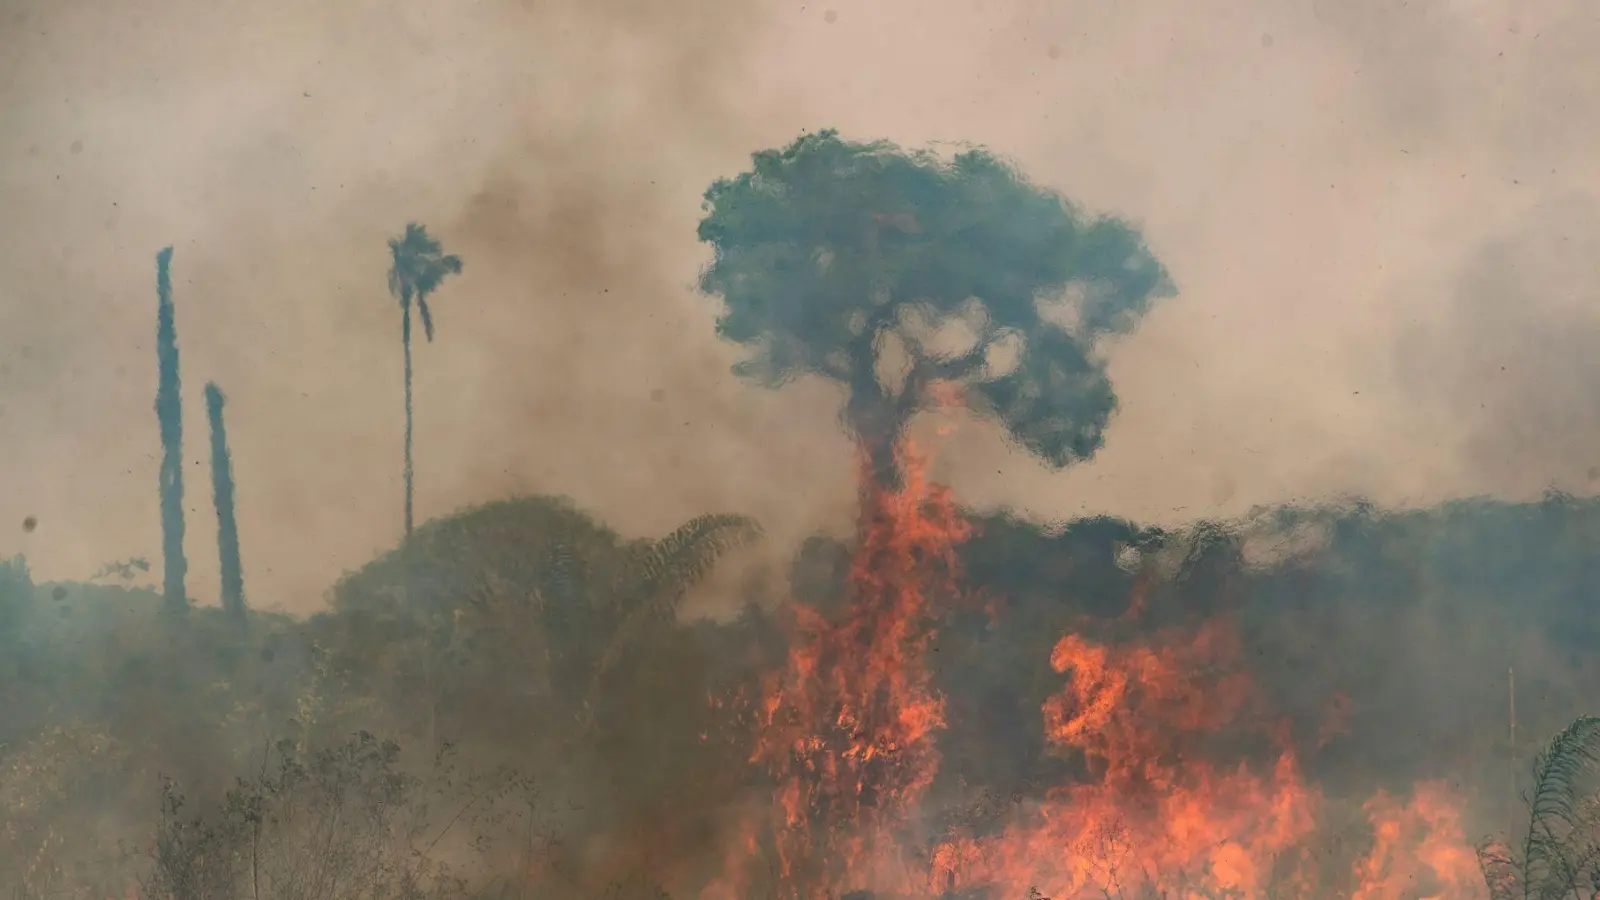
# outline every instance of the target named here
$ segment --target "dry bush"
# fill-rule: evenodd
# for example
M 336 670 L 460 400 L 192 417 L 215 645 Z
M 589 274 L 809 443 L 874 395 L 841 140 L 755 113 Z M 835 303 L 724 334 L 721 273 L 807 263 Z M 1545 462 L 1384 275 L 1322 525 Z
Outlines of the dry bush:
M 119 892 L 125 870 L 125 857 L 115 840 L 114 810 L 130 791 L 123 771 L 127 754 L 103 731 L 77 724 L 52 727 L 32 741 L 0 755 L 0 894 L 15 899 L 90 896 Z
M 400 746 L 363 732 L 340 744 L 309 753 L 292 741 L 279 741 L 253 778 L 243 779 L 204 815 L 185 815 L 186 801 L 177 783 L 166 780 L 149 873 L 141 880 L 141 896 L 153 900 L 413 900 L 479 896 L 516 881 L 515 875 L 495 877 L 495 869 L 527 861 L 497 844 L 493 836 L 536 832 L 537 795 L 529 782 L 506 770 L 476 775 L 459 770 L 446 751 L 424 777 L 409 773 L 400 764 Z M 511 817 L 526 817 L 525 828 L 517 828 Z

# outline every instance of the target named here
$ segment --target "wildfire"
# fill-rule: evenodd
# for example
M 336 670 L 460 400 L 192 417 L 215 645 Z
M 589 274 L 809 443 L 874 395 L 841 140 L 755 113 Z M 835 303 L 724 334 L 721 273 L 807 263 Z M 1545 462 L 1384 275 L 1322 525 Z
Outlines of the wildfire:
M 1381 792 L 1368 801 L 1366 809 L 1376 835 L 1371 853 L 1357 866 L 1358 885 L 1351 900 L 1384 900 L 1395 897 L 1423 897 L 1429 900 L 1449 900 L 1486 894 L 1486 887 L 1473 850 L 1466 844 L 1460 822 L 1461 808 L 1446 786 L 1433 782 L 1417 785 L 1409 802 L 1401 802 Z
M 908 447 L 902 454 L 903 486 L 889 490 L 864 471 L 858 546 L 848 579 L 850 603 L 844 614 L 830 619 L 803 607 L 797 610 L 797 636 L 785 669 L 767 684 L 759 737 L 752 761 L 767 768 L 779 780 L 771 832 L 780 880 L 796 896 L 825 896 L 841 889 L 881 890 L 903 881 L 906 861 L 900 857 L 899 836 L 938 769 L 934 734 L 944 726 L 944 708 L 922 659 L 939 605 L 955 599 L 956 547 L 969 531 L 944 488 L 928 484 L 922 463 Z
M 1348 896 L 1352 900 L 1474 900 L 1487 894 L 1460 825 L 1460 804 L 1442 785 L 1420 784 L 1406 800 L 1380 794 L 1365 804 L 1371 846 L 1330 875 L 1328 858 L 1319 853 L 1329 802 L 1304 777 L 1285 722 L 1275 717 L 1243 664 L 1237 632 L 1225 619 L 1136 646 L 1106 646 L 1071 633 L 1059 639 L 1049 660 L 1065 684 L 1040 710 L 1051 750 L 1082 763 L 1082 776 L 1020 806 L 998 831 L 981 834 L 917 834 L 920 812 L 939 767 L 936 736 L 945 726 L 944 707 L 924 658 L 938 618 L 961 594 L 956 549 L 970 532 L 946 488 L 928 483 L 924 461 L 908 449 L 902 454 L 903 486 L 887 490 L 864 468 L 859 543 L 848 579 L 848 605 L 840 616 L 797 609 L 796 637 L 786 665 L 765 685 L 752 761 L 775 778 L 772 803 L 743 829 L 712 895 L 746 897 L 754 870 L 768 869 L 780 896 L 811 900 L 865 891 L 884 897 L 984 896 L 993 898 L 1247 900 L 1270 897 Z M 1319 746 L 1339 733 L 1349 709 L 1336 697 L 1329 724 L 1315 738 Z
M 1302 781 L 1298 764 L 1281 726 L 1255 715 L 1263 705 L 1247 677 L 1230 665 L 1238 656 L 1232 630 L 1213 622 L 1191 639 L 1173 638 L 1153 646 L 1113 649 L 1067 635 L 1056 645 L 1051 665 L 1068 678 L 1063 691 L 1045 703 L 1047 737 L 1056 749 L 1081 755 L 1091 775 L 1084 783 L 1057 788 L 995 840 L 954 845 L 941 859 L 946 880 L 957 887 L 985 887 L 999 896 L 1025 896 L 1031 887 L 1053 898 L 1141 896 L 1150 891 L 1187 897 L 1260 897 L 1284 878 L 1279 862 L 1314 832 L 1317 797 Z M 1235 740 L 1252 737 L 1274 748 L 1274 762 L 1259 772 L 1244 764 L 1229 767 L 1211 762 L 1220 736 Z

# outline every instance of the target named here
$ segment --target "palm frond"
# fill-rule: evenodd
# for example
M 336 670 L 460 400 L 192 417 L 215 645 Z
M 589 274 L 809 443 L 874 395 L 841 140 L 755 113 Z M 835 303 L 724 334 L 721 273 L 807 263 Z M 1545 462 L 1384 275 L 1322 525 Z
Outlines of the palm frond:
M 424 330 L 429 340 L 434 339 L 431 312 L 426 305 L 427 296 L 437 290 L 447 276 L 460 273 L 464 268 L 460 256 L 444 254 L 440 242 L 427 233 L 425 226 L 413 222 L 407 224 L 404 235 L 388 240 L 392 261 L 388 276 L 389 291 L 406 307 L 415 297 L 422 307 Z
M 418 308 L 423 326 L 426 339 L 430 342 L 434 339 L 434 326 L 430 308 L 427 303 L 426 297 L 426 293 L 421 293 L 418 299 Z
M 690 520 L 668 535 L 643 547 L 638 554 L 634 573 L 640 590 L 636 596 L 658 616 L 669 617 L 676 612 L 676 605 L 686 591 L 707 576 L 720 558 L 728 553 L 750 545 L 761 538 L 763 532 L 758 522 L 750 517 L 730 514 L 706 514 Z
M 1530 824 L 1522 858 L 1524 897 L 1546 900 L 1558 900 L 1577 890 L 1581 880 L 1589 876 L 1600 851 L 1596 841 L 1597 818 L 1594 804 L 1586 802 L 1594 796 L 1596 774 L 1600 774 L 1600 717 L 1582 716 L 1555 737 L 1537 757 L 1533 767 L 1533 794 L 1530 800 Z
M 407 222 L 403 237 L 397 240 L 409 255 L 419 257 L 439 254 L 442 249 L 439 241 L 428 234 L 426 226 L 416 222 Z
M 759 540 L 764 531 L 754 518 L 730 514 L 708 514 L 691 519 L 663 539 L 637 544 L 624 576 L 633 579 L 633 590 L 626 589 L 612 601 L 623 603 L 622 615 L 595 664 L 579 730 L 587 736 L 597 724 L 595 716 L 604 680 L 628 649 L 636 645 L 651 623 L 670 622 L 688 589 L 708 575 L 721 556 Z
M 410 302 L 409 289 L 409 282 L 403 277 L 400 269 L 392 266 L 387 274 L 387 284 L 389 292 L 404 306 Z M 391 240 L 391 248 L 396 243 Z

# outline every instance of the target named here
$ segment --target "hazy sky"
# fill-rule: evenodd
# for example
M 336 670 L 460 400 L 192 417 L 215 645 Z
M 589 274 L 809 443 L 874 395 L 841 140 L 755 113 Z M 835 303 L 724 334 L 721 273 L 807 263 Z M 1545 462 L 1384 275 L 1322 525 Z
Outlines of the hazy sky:
M 1182 290 L 1110 355 L 1123 406 L 1097 461 L 1055 475 L 1007 453 L 989 428 L 961 426 L 940 447 L 939 467 L 973 503 L 1011 503 L 1045 518 L 1102 510 L 1168 522 L 1349 491 L 1413 504 L 1479 491 L 1529 497 L 1551 483 L 1583 493 L 1600 477 L 1600 305 L 1600 164 L 1600 19 L 1586 0 L 1053 0 L 828 0 L 818 5 L 760 0 L 268 0 L 0 0 L 0 515 L 17 523 L 0 553 L 26 552 L 39 578 L 85 577 L 107 560 L 158 555 L 154 253 L 171 242 L 185 389 L 191 592 L 212 603 L 216 566 L 201 386 L 214 378 L 228 394 L 248 588 L 257 605 L 311 610 L 333 578 L 396 541 L 400 530 L 401 384 L 398 308 L 385 291 L 386 238 L 418 218 L 468 264 L 435 298 L 439 341 L 417 348 L 418 514 L 432 516 L 511 492 L 564 492 L 630 534 L 656 533 L 708 509 L 756 513 L 781 537 L 843 520 L 851 501 L 849 449 L 833 424 L 837 397 L 815 384 L 766 394 L 726 374 L 737 354 L 712 336 L 715 303 L 691 290 L 706 255 L 693 236 L 706 184 L 807 129 L 838 126 L 850 137 L 983 142 L 1084 204 L 1139 221 Z

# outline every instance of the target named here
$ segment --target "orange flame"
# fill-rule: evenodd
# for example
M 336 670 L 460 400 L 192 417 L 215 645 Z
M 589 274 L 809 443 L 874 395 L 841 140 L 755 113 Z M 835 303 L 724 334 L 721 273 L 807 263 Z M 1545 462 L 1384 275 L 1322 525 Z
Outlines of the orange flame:
M 951 840 L 935 851 L 933 886 L 957 890 L 985 889 L 993 897 L 1043 896 L 1063 900 L 1144 896 L 1251 899 L 1272 896 L 1329 896 L 1316 882 L 1311 850 L 1324 800 L 1304 782 L 1284 726 L 1261 714 L 1263 701 L 1238 666 L 1238 645 L 1232 629 L 1213 621 L 1189 639 L 1169 638 L 1153 646 L 1113 650 L 1070 635 L 1056 644 L 1052 666 L 1068 676 L 1067 685 L 1043 708 L 1048 737 L 1057 748 L 1081 753 L 1093 776 L 1087 783 L 1057 788 L 995 838 Z M 1366 805 L 1375 845 L 1351 872 L 1350 900 L 1461 900 L 1486 896 L 1485 886 L 1461 827 L 1459 801 L 1440 784 L 1422 784 L 1406 804 L 1381 794 Z M 1243 763 L 1229 768 L 1211 763 L 1219 736 L 1234 740 L 1253 737 L 1275 747 L 1273 764 L 1258 771 Z
M 938 768 L 934 734 L 944 726 L 944 704 L 931 686 L 931 674 L 922 660 L 938 604 L 954 599 L 956 547 L 969 533 L 946 489 L 927 483 L 923 461 L 907 446 L 901 452 L 904 486 L 892 490 L 877 484 L 864 460 L 858 548 L 848 577 L 849 605 L 843 614 L 831 619 L 803 606 L 796 609 L 798 634 L 784 670 L 767 683 L 754 761 L 778 779 L 770 826 L 780 879 L 791 896 L 823 896 L 850 889 L 881 889 L 904 878 L 899 837 Z
M 1357 866 L 1359 885 L 1351 900 L 1385 900 L 1396 897 L 1416 897 L 1432 900 L 1477 896 L 1487 892 L 1474 850 L 1468 846 L 1460 821 L 1462 811 L 1447 787 L 1436 782 L 1418 784 L 1409 803 L 1402 803 L 1381 792 L 1365 804 L 1376 837 L 1370 854 Z
M 1112 650 L 1069 635 L 1056 644 L 1051 665 L 1069 678 L 1063 691 L 1045 703 L 1046 736 L 1058 750 L 1081 753 L 1095 780 L 1057 789 L 989 846 L 970 845 L 944 858 L 950 884 L 996 889 L 999 896 L 1025 896 L 1030 888 L 1053 898 L 1125 896 L 1153 888 L 1184 897 L 1261 897 L 1272 883 L 1277 861 L 1312 833 L 1318 797 L 1302 783 L 1297 761 L 1277 723 L 1262 722 L 1257 738 L 1279 747 L 1268 771 L 1213 766 L 1206 761 L 1207 742 L 1261 704 L 1247 678 L 1226 666 L 1238 653 L 1232 630 L 1213 623 L 1187 641 L 1171 639 L 1159 646 Z
M 1059 639 L 1049 660 L 1065 684 L 1040 710 L 1051 750 L 1082 763 L 1083 776 L 1021 806 L 994 834 L 915 835 L 920 810 L 939 767 L 936 737 L 945 726 L 944 705 L 924 659 L 938 618 L 960 595 L 956 549 L 970 534 L 947 489 L 928 483 L 924 461 L 906 448 L 903 488 L 884 489 L 864 462 L 859 542 L 848 580 L 848 607 L 837 617 L 797 607 L 795 640 L 784 668 L 763 689 L 753 761 L 775 778 L 774 792 L 759 822 L 740 831 L 720 880 L 705 895 L 727 900 L 748 895 L 757 858 L 767 846 L 778 896 L 821 900 L 860 890 L 886 897 L 987 896 L 1002 900 L 1129 900 L 1146 897 L 1198 900 L 1346 896 L 1353 900 L 1477 900 L 1487 894 L 1461 827 L 1461 802 L 1440 784 L 1422 784 L 1404 802 L 1380 793 L 1365 805 L 1373 846 L 1332 874 L 1316 852 L 1328 803 L 1303 775 L 1286 722 L 1274 716 L 1245 668 L 1238 633 L 1225 618 L 1139 646 L 1107 646 L 1073 634 Z M 1315 745 L 1334 740 L 1347 727 L 1348 701 L 1336 696 Z M 1149 573 L 1139 579 L 1130 617 L 1141 615 Z

